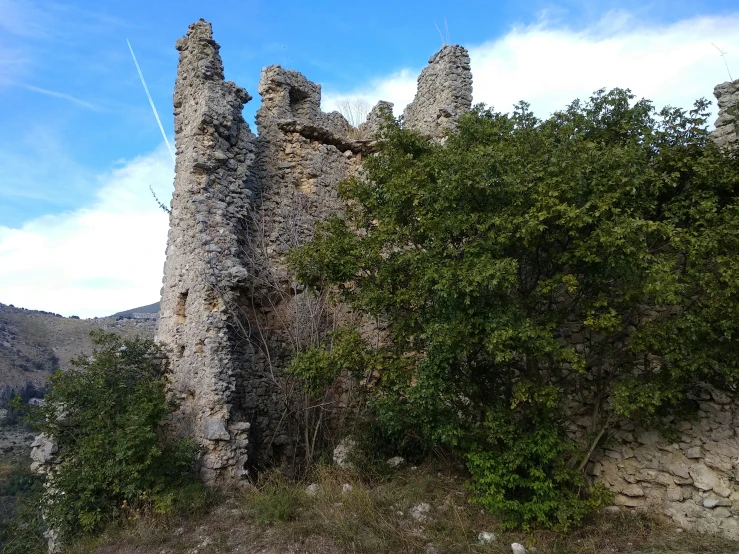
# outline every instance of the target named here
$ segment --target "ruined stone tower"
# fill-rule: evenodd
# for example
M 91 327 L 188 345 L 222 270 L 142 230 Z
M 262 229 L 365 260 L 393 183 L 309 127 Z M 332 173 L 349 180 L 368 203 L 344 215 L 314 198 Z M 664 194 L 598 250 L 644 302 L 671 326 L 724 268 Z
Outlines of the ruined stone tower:
M 472 78 L 469 55 L 466 49 L 458 45 L 444 45 L 441 50 L 429 59 L 429 64 L 422 72 L 418 79 L 416 98 L 405 109 L 403 113 L 405 127 L 429 136 L 442 137 L 445 132 L 452 130 L 459 117 L 470 110 L 472 99 Z
M 202 20 L 190 26 L 187 35 L 176 42 L 180 57 L 174 96 L 177 161 L 157 340 L 168 350 L 171 361 L 171 394 L 180 405 L 172 420 L 178 434 L 192 438 L 202 445 L 201 472 L 206 483 L 238 483 L 253 467 L 294 459 L 295 428 L 291 422 L 284 371 L 292 352 L 313 342 L 316 330 L 351 314 L 325 311 L 320 299 L 292 280 L 284 259 L 289 250 L 311 240 L 317 222 L 343 210 L 336 185 L 356 172 L 365 156 L 373 154 L 374 136 L 392 105 L 381 101 L 357 130 L 339 114 L 321 112 L 321 87 L 298 73 L 275 65 L 263 69 L 258 89 L 262 102 L 256 118 L 258 136 L 253 135 L 240 112 L 250 96 L 244 89 L 224 80 L 218 45 L 213 41 L 211 25 Z M 739 436 L 739 402 L 721 391 L 703 390 L 698 398 L 699 414 L 695 421 L 679 421 L 680 442 L 669 444 L 657 434 L 634 426 L 621 428 L 606 448 L 596 448 L 586 471 L 616 493 L 616 505 L 663 513 L 682 526 L 739 538 Z M 404 126 L 440 140 L 472 106 L 472 80 L 468 52 L 460 46 L 443 46 L 419 76 L 416 98 L 404 111 Z M 732 111 L 739 103 L 739 80 L 714 88 L 720 112 L 712 139 L 723 148 L 737 144 L 737 114 Z
M 311 343 L 311 328 L 327 324 L 338 315 L 320 313 L 316 298 L 303 292 L 291 279 L 283 261 L 287 252 L 311 239 L 316 222 L 342 210 L 335 186 L 354 173 L 373 146 L 372 135 L 392 105 L 381 101 L 360 130 L 355 129 L 338 113 L 321 112 L 321 87 L 299 73 L 274 66 L 263 69 L 258 90 L 263 100 L 257 115 L 258 138 L 252 134 L 240 111 L 250 97 L 244 89 L 224 80 L 222 63 L 210 24 L 202 20 L 191 25 L 186 35 L 175 43 L 180 55 L 174 95 L 176 170 L 157 339 L 170 353 L 172 375 L 171 394 L 180 406 L 172 420 L 178 434 L 193 438 L 204 448 L 200 471 L 207 483 L 234 482 L 246 476 L 250 466 L 282 462 L 292 441 L 283 371 L 292 352 Z M 471 77 L 467 52 L 460 46 L 446 46 L 435 56 L 419 79 L 418 94 L 407 115 L 408 125 L 426 134 L 440 138 L 471 105 Z

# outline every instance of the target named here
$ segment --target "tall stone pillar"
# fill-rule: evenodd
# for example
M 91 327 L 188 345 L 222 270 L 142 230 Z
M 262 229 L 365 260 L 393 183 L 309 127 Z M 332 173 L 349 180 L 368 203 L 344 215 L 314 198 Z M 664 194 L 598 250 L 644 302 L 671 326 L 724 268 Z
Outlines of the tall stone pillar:
M 201 465 L 202 478 L 210 484 L 244 477 L 247 452 L 248 417 L 241 410 L 246 356 L 240 355 L 247 341 L 245 324 L 238 309 L 237 297 L 248 276 L 241 260 L 246 216 L 251 207 L 255 187 L 251 173 L 256 140 L 242 116 L 242 106 L 252 98 L 244 89 L 225 81 L 218 45 L 213 39 L 211 24 L 201 20 L 190 26 L 186 36 L 175 42 L 180 55 L 174 96 L 175 140 L 177 149 L 175 187 L 172 202 L 160 315 L 156 337 L 169 354 L 171 362 L 171 394 L 180 405 L 172 421 L 177 434 L 196 440 L 204 449 Z

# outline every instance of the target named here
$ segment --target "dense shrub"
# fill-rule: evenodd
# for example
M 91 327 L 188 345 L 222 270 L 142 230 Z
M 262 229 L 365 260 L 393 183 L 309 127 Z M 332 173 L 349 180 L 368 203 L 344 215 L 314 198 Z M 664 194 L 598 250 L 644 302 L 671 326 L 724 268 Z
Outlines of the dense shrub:
M 165 398 L 166 360 L 151 339 L 122 340 L 118 335 L 98 331 L 92 334 L 96 348 L 91 357 L 80 357 L 73 361 L 71 370 L 52 374 L 51 389 L 44 406 L 34 415 L 39 429 L 58 445 L 56 471 L 47 486 L 44 498 L 44 511 L 47 522 L 65 536 L 94 532 L 119 515 L 131 516 L 137 514 L 164 515 L 178 508 L 182 496 L 195 497 L 202 488 L 191 475 L 196 451 L 191 442 L 172 440 L 165 433 L 165 418 L 172 408 Z
M 391 437 L 411 433 L 429 443 L 453 448 L 468 461 L 478 502 L 516 524 L 566 527 L 605 499 L 578 475 L 587 458 L 565 434 L 571 398 L 592 409 L 592 435 L 601 439 L 617 421 L 634 420 L 651 425 L 682 405 L 700 382 L 731 390 L 739 379 L 739 158 L 712 145 L 706 128 L 707 102 L 699 101 L 691 112 L 668 108 L 657 112 L 647 100 L 636 101 L 627 90 L 599 91 L 586 103 L 576 102 L 542 122 L 522 103 L 509 116 L 479 106 L 460 120 L 458 130 L 439 145 L 389 121 L 377 155 L 366 159 L 363 172 L 339 187 L 347 212 L 319 225 L 313 242 L 291 254 L 299 280 L 316 288 L 335 288 L 356 309 L 389 324 L 382 354 L 373 363 L 383 366 L 374 401 L 378 419 Z

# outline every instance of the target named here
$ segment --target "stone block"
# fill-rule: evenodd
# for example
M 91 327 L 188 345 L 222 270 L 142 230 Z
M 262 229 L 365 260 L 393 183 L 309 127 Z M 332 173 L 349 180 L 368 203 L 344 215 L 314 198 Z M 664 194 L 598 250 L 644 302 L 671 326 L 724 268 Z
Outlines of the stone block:
M 681 488 L 673 486 L 674 487 L 668 487 L 665 496 L 666 500 L 673 502 L 679 502 L 683 500 L 683 496 Z
M 633 507 L 640 507 L 644 505 L 644 499 L 641 497 L 635 497 L 629 496 L 622 494 L 617 494 L 614 499 L 614 505 L 618 506 Z
M 690 459 L 698 459 L 703 457 L 703 452 L 701 447 L 696 446 L 694 447 L 688 448 L 685 452 L 685 456 Z
M 620 460 L 622 459 L 622 455 L 618 451 L 609 449 L 605 449 L 605 455 L 610 458 L 616 460 Z
M 711 395 L 714 401 L 718 404 L 730 404 L 732 401 L 732 397 L 728 393 L 715 389 L 711 389 Z
M 649 446 L 655 446 L 662 440 L 658 432 L 654 431 L 645 431 L 640 433 L 637 439 L 638 442 L 644 445 Z
M 674 484 L 674 478 L 670 475 L 664 472 L 658 472 L 655 478 L 656 482 L 664 486 L 670 486 Z
M 631 497 L 639 497 L 644 496 L 644 490 L 641 486 L 634 484 L 630 484 L 620 488 L 619 491 L 622 494 Z
M 231 438 L 222 420 L 211 418 L 205 418 L 204 425 L 203 435 L 205 439 L 213 441 L 227 441 Z
M 689 468 L 689 473 L 693 480 L 694 485 L 700 490 L 707 491 L 721 486 L 721 481 L 719 475 L 714 471 L 704 465 L 699 464 Z

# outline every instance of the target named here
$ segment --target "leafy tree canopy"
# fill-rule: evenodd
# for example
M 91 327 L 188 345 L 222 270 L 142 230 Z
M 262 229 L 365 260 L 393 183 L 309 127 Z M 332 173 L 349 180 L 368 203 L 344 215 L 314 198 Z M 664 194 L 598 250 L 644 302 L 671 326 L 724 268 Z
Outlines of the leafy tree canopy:
M 739 158 L 714 146 L 706 128 L 708 102 L 698 101 L 692 111 L 668 108 L 657 112 L 649 101 L 636 101 L 627 90 L 597 91 L 587 102 L 577 101 L 544 121 L 537 119 L 523 102 L 509 115 L 479 106 L 460 120 L 457 131 L 439 145 L 389 121 L 378 154 L 367 159 L 360 174 L 341 185 L 340 194 L 347 203 L 345 214 L 319 224 L 314 241 L 291 255 L 298 278 L 314 287 L 337 287 L 354 307 L 389 324 L 382 360 L 395 359 L 383 372 L 374 400 L 380 420 L 397 437 L 411 430 L 430 442 L 454 448 L 466 457 L 480 503 L 504 514 L 512 525 L 543 524 L 564 527 L 583 516 L 583 502 L 601 502 L 588 490 L 576 469 L 582 456 L 567 437 L 567 420 L 572 414 L 571 399 L 593 408 L 593 430 L 631 418 L 651 424 L 683 405 L 698 382 L 735 390 L 739 373 Z

